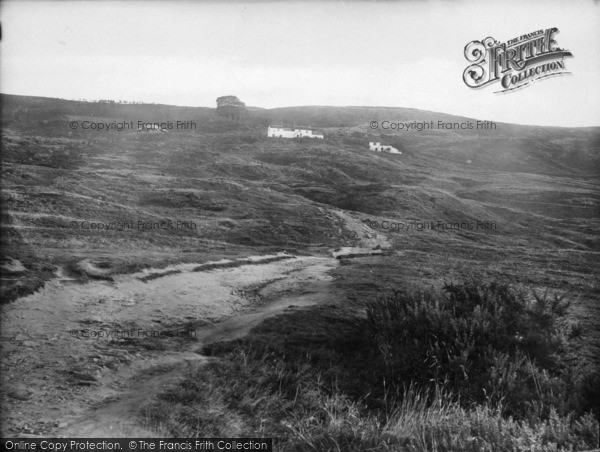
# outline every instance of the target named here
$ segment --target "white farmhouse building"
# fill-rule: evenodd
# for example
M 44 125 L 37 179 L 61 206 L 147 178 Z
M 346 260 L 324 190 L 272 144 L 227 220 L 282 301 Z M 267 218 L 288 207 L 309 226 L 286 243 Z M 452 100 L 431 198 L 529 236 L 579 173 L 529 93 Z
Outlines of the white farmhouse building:
M 269 125 L 267 135 L 268 137 L 291 138 L 299 138 L 304 137 L 313 138 L 324 139 L 324 134 L 308 127 L 295 127 L 293 128 L 275 125 Z
M 391 146 L 383 145 L 382 146 L 380 142 L 369 142 L 369 148 L 371 151 L 380 152 L 386 152 L 394 154 L 402 154 L 402 152 L 395 148 Z

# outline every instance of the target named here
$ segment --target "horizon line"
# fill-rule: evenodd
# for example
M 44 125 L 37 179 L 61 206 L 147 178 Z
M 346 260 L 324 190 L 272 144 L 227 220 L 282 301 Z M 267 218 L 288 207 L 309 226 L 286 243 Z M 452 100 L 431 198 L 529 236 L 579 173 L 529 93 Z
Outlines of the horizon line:
M 212 107 L 197 105 L 188 105 L 160 103 L 144 101 L 131 101 L 122 99 L 118 100 L 112 99 L 81 99 L 45 96 L 41 95 L 16 94 L 12 93 L 0 92 L 0 95 L 4 95 L 58 100 L 73 102 L 80 102 L 97 103 L 109 101 L 119 105 L 157 105 L 187 108 L 199 108 L 216 109 L 217 107 Z M 294 105 L 274 107 L 263 107 L 250 105 L 246 105 L 245 108 L 254 108 L 264 110 L 269 110 L 289 108 L 363 108 L 386 109 L 396 109 L 413 110 L 437 114 L 440 114 L 462 118 L 478 120 L 474 117 L 455 114 L 412 107 L 372 105 Z M 513 123 L 493 120 L 493 122 L 501 124 L 523 126 L 574 129 L 600 128 L 600 124 L 596 125 L 572 126 L 565 126 Z

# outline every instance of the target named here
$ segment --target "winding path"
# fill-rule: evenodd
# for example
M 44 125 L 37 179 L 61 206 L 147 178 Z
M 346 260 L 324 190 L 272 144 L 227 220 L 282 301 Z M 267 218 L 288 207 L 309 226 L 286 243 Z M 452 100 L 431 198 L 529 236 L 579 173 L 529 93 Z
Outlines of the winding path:
M 328 272 L 339 264 L 339 258 L 344 256 L 380 253 L 380 248 L 388 246 L 386 238 L 370 231 L 363 224 L 347 215 L 342 214 L 346 223 L 363 238 L 364 248 L 345 248 L 330 252 L 330 256 L 295 256 L 283 254 L 244 258 L 240 264 L 222 261 L 198 268 L 198 264 L 180 264 L 159 271 L 165 275 L 148 278 L 149 272 L 114 276 L 112 281 L 94 281 L 84 284 L 63 277 L 51 281 L 40 291 L 2 307 L 3 399 L 4 409 L 1 420 L 2 436 L 113 437 L 163 435 L 145 429 L 139 415 L 140 409 L 168 386 L 179 382 L 191 366 L 201 365 L 211 359 L 199 353 L 203 345 L 218 341 L 240 338 L 265 319 L 285 311 L 322 303 L 334 302 L 341 297 Z

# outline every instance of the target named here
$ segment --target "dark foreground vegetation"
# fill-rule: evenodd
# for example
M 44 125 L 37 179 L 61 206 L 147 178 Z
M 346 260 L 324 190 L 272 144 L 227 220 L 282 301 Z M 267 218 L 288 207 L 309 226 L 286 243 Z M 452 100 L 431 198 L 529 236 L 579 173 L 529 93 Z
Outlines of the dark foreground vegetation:
M 366 310 L 331 305 L 296 311 L 264 322 L 245 339 L 207 346 L 203 352 L 219 358 L 211 364 L 193 371 L 180 386 L 165 393 L 146 412 L 148 423 L 163 433 L 183 437 L 258 435 L 278 438 L 282 450 L 531 451 L 587 450 L 598 446 L 598 408 L 600 404 L 599 370 L 577 362 L 574 352 L 579 345 L 580 327 L 568 320 L 569 303 L 563 298 L 539 293 L 527 294 L 506 284 L 468 281 L 460 283 L 446 283 L 441 291 L 392 291 L 366 303 Z

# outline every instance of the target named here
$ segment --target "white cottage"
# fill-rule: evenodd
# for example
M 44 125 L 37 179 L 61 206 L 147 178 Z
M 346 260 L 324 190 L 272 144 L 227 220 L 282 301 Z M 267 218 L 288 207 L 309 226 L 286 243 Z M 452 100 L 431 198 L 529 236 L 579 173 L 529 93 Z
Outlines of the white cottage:
M 282 126 L 274 125 L 269 125 L 267 133 L 267 137 L 290 138 L 300 138 L 304 137 L 313 138 L 324 139 L 324 134 L 313 129 L 306 127 L 299 127 L 291 128 Z
M 402 152 L 395 148 L 391 146 L 385 145 L 381 145 L 381 143 L 379 142 L 369 142 L 369 148 L 371 151 L 378 152 L 386 152 L 394 154 L 402 154 Z

